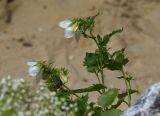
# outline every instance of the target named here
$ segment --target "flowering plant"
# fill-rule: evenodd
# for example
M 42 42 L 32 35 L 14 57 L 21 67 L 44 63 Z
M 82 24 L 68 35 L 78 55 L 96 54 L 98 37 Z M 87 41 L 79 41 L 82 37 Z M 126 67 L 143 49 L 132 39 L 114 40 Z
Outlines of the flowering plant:
M 124 102 L 127 106 L 131 106 L 131 95 L 138 90 L 132 89 L 131 84 L 133 77 L 128 73 L 124 70 L 124 66 L 128 63 L 128 59 L 125 55 L 125 47 L 112 53 L 110 51 L 111 48 L 107 47 L 113 35 L 123 32 L 123 28 L 121 29 L 115 30 L 110 33 L 103 36 L 98 34 L 94 34 L 95 19 L 100 13 L 96 14 L 96 15 L 84 18 L 78 18 L 71 20 L 66 20 L 59 22 L 59 26 L 65 29 L 64 36 L 66 38 L 74 38 L 78 41 L 81 35 L 82 36 L 90 41 L 93 40 L 98 48 L 93 52 L 87 52 L 85 57 L 83 63 L 89 73 L 94 73 L 97 79 L 97 83 L 94 84 L 86 88 L 74 89 L 75 90 L 69 89 L 66 85 L 68 78 L 68 71 L 64 68 L 60 68 L 52 67 L 52 65 L 45 62 L 33 62 L 28 63 L 29 67 L 29 71 L 30 75 L 35 77 L 39 79 L 42 78 L 50 91 L 55 91 L 57 94 L 57 96 L 66 98 L 70 102 L 77 102 L 77 112 L 74 112 L 76 116 L 84 116 L 88 115 L 97 116 L 120 116 L 122 112 L 118 107 Z M 123 79 L 125 84 L 126 89 L 122 91 L 118 88 L 111 88 L 105 83 L 104 78 L 106 78 L 104 75 L 104 70 L 118 71 L 122 74 L 116 79 Z M 97 97 L 97 102 L 89 102 L 88 94 L 91 92 L 98 92 L 99 94 L 98 99 Z
M 81 36 L 85 38 L 89 41 L 94 41 L 97 47 L 94 52 L 87 52 L 84 59 L 83 64 L 86 68 L 89 73 L 93 73 L 97 79 L 97 82 L 90 86 L 85 88 L 71 89 L 67 87 L 68 77 L 68 73 L 67 69 L 54 67 L 53 65 L 42 61 L 36 62 L 28 62 L 29 69 L 28 71 L 31 76 L 36 78 L 36 83 L 39 84 L 39 89 L 31 91 L 31 87 L 28 82 L 21 79 L 17 80 L 13 80 L 9 78 L 0 80 L 0 116 L 63 116 L 121 116 L 122 112 L 119 107 L 123 103 L 130 107 L 131 103 L 131 95 L 138 90 L 132 89 L 131 84 L 133 77 L 128 73 L 124 70 L 124 66 L 129 62 L 128 58 L 125 55 L 125 49 L 123 48 L 114 52 L 110 52 L 110 48 L 108 46 L 112 36 L 122 32 L 124 28 L 115 30 L 110 33 L 103 36 L 99 34 L 94 33 L 95 20 L 99 13 L 96 15 L 84 18 L 77 18 L 70 20 L 65 20 L 60 22 L 59 26 L 65 29 L 64 34 L 64 38 L 75 38 L 78 42 Z M 126 89 L 122 90 L 119 88 L 112 88 L 106 85 L 105 80 L 104 70 L 118 71 L 122 74 L 116 78 L 124 80 L 124 82 Z M 97 102 L 89 101 L 88 95 L 92 92 L 98 92 Z M 44 83 L 40 83 L 41 78 Z

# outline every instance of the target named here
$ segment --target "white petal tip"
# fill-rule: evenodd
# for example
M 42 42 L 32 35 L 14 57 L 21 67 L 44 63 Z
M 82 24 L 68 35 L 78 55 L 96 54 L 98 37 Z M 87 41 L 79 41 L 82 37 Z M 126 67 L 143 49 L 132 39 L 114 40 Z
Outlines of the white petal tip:
M 27 62 L 28 67 L 29 66 L 33 66 L 37 64 L 37 62 Z
M 58 24 L 61 28 L 66 28 L 70 26 L 72 22 L 70 20 L 67 19 L 62 21 Z

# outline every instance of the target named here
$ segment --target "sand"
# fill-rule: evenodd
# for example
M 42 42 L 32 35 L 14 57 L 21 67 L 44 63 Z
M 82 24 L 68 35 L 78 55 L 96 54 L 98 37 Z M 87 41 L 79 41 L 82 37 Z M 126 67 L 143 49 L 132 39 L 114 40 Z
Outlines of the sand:
M 61 20 L 79 17 L 84 17 L 96 14 L 99 10 L 100 16 L 96 20 L 96 27 L 95 29 L 96 33 L 105 34 L 110 32 L 115 29 L 123 27 L 124 28 L 124 32 L 113 37 L 113 38 L 110 44 L 113 48 L 112 50 L 118 49 L 125 47 L 127 56 L 130 60 L 125 69 L 135 77 L 135 79 L 132 86 L 137 88 L 141 93 L 150 85 L 160 80 L 160 51 L 160 25 L 160 0 L 8 0 L 9 3 L 6 3 L 7 0 L 1 0 L 0 3 L 0 78 L 10 75 L 14 78 L 22 78 L 30 80 L 35 80 L 28 76 L 26 61 L 37 61 L 41 60 L 49 62 L 54 62 L 54 65 L 58 67 L 62 66 L 68 68 L 70 78 L 68 86 L 73 88 L 84 87 L 94 84 L 97 80 L 93 74 L 87 72 L 83 64 L 83 59 L 87 51 L 90 52 L 96 49 L 95 44 L 91 40 L 87 40 L 82 37 L 78 43 L 73 39 L 65 39 L 63 35 L 63 30 L 57 26 Z M 124 83 L 116 79 L 116 77 L 119 73 L 114 74 L 112 72 L 105 70 L 105 80 L 107 86 L 124 88 Z

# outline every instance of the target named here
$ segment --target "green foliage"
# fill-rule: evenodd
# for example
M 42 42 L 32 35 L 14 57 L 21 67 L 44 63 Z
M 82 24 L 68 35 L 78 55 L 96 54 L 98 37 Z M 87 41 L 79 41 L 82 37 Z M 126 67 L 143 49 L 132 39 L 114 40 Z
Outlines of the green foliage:
M 121 33 L 123 31 L 123 27 L 122 29 L 115 30 L 113 31 L 109 34 L 107 34 L 103 37 L 102 37 L 99 35 L 97 35 L 98 45 L 101 46 L 107 46 L 107 45 L 110 40 L 112 36 L 118 33 Z
M 109 48 L 107 48 L 108 43 L 110 39 L 114 34 L 119 33 L 123 31 L 123 27 L 122 29 L 119 29 L 114 31 L 109 34 L 108 34 L 103 37 L 102 37 L 99 35 L 97 35 L 96 40 L 94 36 L 93 39 L 96 41 L 98 48 L 99 49 L 95 50 L 95 53 L 86 53 L 86 55 L 84 59 L 84 67 L 85 65 L 88 71 L 89 72 L 93 73 L 97 73 L 101 70 L 105 68 L 108 68 L 110 70 L 122 70 L 122 67 L 126 65 L 127 64 L 129 60 L 126 58 L 124 53 L 125 49 L 124 48 L 120 50 L 115 51 L 113 54 L 109 53 Z
M 111 105 L 112 105 L 112 104 L 115 100 L 118 95 L 118 90 L 116 89 L 111 89 L 101 95 L 98 99 L 98 104 L 104 106 L 102 107 L 107 107 Z
M 86 55 L 84 59 L 84 66 L 86 66 L 88 71 L 89 72 L 93 73 L 97 73 L 101 71 L 100 70 L 106 65 L 104 64 L 108 64 L 109 59 L 108 52 L 106 48 L 100 48 L 102 49 L 98 49 L 94 52 L 96 53 L 86 53 Z
M 121 33 L 123 31 L 123 27 L 122 29 L 118 29 L 113 31 L 109 34 L 106 35 L 106 38 L 110 38 L 109 39 L 114 35 L 118 33 Z
M 76 25 L 81 29 L 82 33 L 83 35 L 84 33 L 85 38 L 86 37 L 88 36 L 85 36 L 86 34 L 85 33 L 93 31 L 93 30 L 95 23 L 95 19 L 99 14 L 98 12 L 96 15 L 87 17 L 85 18 L 77 18 L 72 20 L 72 25 Z
M 85 61 L 84 62 L 84 66 L 88 66 L 87 67 L 88 72 L 95 73 L 97 73 L 99 70 L 99 64 L 98 59 L 99 59 L 97 54 L 93 53 L 86 53 Z
M 80 89 L 72 90 L 72 92 L 77 93 L 83 93 L 87 92 L 100 91 L 101 89 L 105 89 L 106 87 L 102 84 L 94 84 L 94 85 L 89 87 Z
M 123 66 L 125 66 L 129 61 L 126 57 L 125 59 L 124 50 L 126 49 L 123 49 L 116 51 L 112 54 L 108 64 L 107 64 L 104 66 L 111 70 L 122 70 Z
M 107 36 L 102 37 L 99 35 L 97 35 L 98 43 L 99 46 L 104 46 L 105 47 L 109 41 L 110 38 Z
M 49 90 L 54 91 L 55 91 L 63 86 L 63 84 L 67 82 L 67 78 L 68 72 L 65 68 L 57 68 L 53 67 L 53 69 L 51 64 L 48 64 L 44 62 L 38 62 L 38 65 L 40 69 L 42 74 L 42 78 L 44 79 L 49 89 Z
M 88 96 L 86 95 L 87 96 L 83 96 L 79 98 L 76 100 L 78 109 L 78 111 L 76 115 L 77 116 L 81 116 L 85 115 L 85 114 L 87 110 L 87 106 Z
M 104 116 L 120 116 L 122 113 L 122 111 L 118 109 L 110 109 L 112 110 L 107 110 L 101 115 Z

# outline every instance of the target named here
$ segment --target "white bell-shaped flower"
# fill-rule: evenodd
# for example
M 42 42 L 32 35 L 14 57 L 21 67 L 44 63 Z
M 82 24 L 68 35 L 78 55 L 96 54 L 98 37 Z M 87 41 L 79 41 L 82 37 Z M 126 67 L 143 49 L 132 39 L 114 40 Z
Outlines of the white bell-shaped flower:
M 37 65 L 37 62 L 27 62 L 27 64 L 29 67 L 28 72 L 30 76 L 35 77 L 36 77 L 36 82 L 38 83 L 40 81 L 41 77 L 41 73 L 40 69 Z
M 59 23 L 59 25 L 60 27 L 66 30 L 64 32 L 64 37 L 66 38 L 70 38 L 74 37 L 77 41 L 80 39 L 81 31 L 76 23 L 74 24 L 72 24 L 72 21 L 67 19 L 62 21 Z

